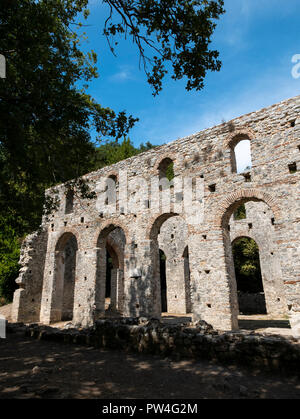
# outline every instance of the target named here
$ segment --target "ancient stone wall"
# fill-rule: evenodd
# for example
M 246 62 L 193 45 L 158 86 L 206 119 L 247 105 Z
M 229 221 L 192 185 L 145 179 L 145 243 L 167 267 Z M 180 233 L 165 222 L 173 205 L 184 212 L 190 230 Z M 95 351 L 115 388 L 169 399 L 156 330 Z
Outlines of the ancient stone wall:
M 159 248 L 167 254 L 167 273 L 169 310 L 186 313 L 191 308 L 194 319 L 202 319 L 219 329 L 237 329 L 238 302 L 231 246 L 235 234 L 254 234 L 260 247 L 268 309 L 272 313 L 289 313 L 291 318 L 296 318 L 300 312 L 300 200 L 299 187 L 300 149 L 300 97 L 296 97 L 168 144 L 84 176 L 92 190 L 96 190 L 97 200 L 82 199 L 75 193 L 71 207 L 66 202 L 66 185 L 56 187 L 60 201 L 60 207 L 49 220 L 43 219 L 43 227 L 47 233 L 47 247 L 35 246 L 37 254 L 31 256 L 33 264 L 43 270 L 43 275 L 24 265 L 22 276 L 22 289 L 16 292 L 14 304 L 15 319 L 23 320 L 24 307 L 29 305 L 32 283 L 43 288 L 39 319 L 46 324 L 58 319 L 55 300 L 58 272 L 58 252 L 65 251 L 62 239 L 65 235 L 74 237 L 77 243 L 73 319 L 74 324 L 90 325 L 105 313 L 106 252 L 110 234 L 118 227 L 124 234 L 120 280 L 122 312 L 122 316 L 161 316 Z M 234 146 L 242 139 L 249 139 L 251 143 L 252 167 L 249 173 L 237 173 L 234 158 Z M 249 210 L 249 219 L 233 228 L 231 217 L 240 204 L 250 202 L 267 209 L 266 214 Z M 171 160 L 174 165 L 174 184 L 172 188 L 158 187 L 162 168 Z M 107 199 L 107 178 L 117 179 L 116 205 Z M 193 192 L 186 197 L 185 191 L 193 177 Z M 29 296 L 24 299 L 20 299 L 20 293 Z M 182 257 L 186 248 L 188 257 Z M 62 243 L 61 249 L 56 248 L 58 243 Z

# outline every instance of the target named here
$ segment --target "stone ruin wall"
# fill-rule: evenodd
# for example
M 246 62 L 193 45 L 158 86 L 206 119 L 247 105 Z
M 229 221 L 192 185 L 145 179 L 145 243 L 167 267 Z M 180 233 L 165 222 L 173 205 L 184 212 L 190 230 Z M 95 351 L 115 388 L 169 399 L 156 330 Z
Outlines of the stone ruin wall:
M 73 312 L 73 323 L 89 326 L 98 318 L 105 316 L 105 293 L 106 247 L 109 240 L 117 255 L 114 287 L 119 291 L 113 291 L 115 303 L 124 317 L 149 316 L 159 317 L 161 313 L 159 260 L 158 255 L 159 248 L 165 252 L 167 259 L 168 310 L 174 313 L 185 313 L 191 310 L 194 320 L 203 319 L 218 329 L 229 330 L 237 328 L 238 303 L 231 247 L 232 240 L 242 234 L 253 238 L 259 245 L 268 311 L 272 314 L 289 314 L 291 320 L 300 316 L 300 217 L 299 172 L 294 170 L 294 163 L 300 169 L 300 97 L 296 97 L 163 146 L 84 176 L 93 189 L 100 178 L 118 177 L 120 191 L 126 173 L 130 199 L 139 199 L 143 206 L 129 213 L 119 205 L 118 214 L 111 215 L 105 203 L 105 183 L 96 192 L 103 202 L 100 212 L 95 200 L 85 200 L 75 197 L 73 211 L 65 214 L 66 190 L 64 184 L 57 187 L 61 204 L 50 220 L 44 218 L 41 231 L 24 244 L 21 260 L 23 266 L 19 280 L 20 289 L 16 291 L 13 307 L 14 321 L 40 321 L 47 324 L 61 319 L 61 297 L 60 288 L 66 242 L 73 235 L 77 241 Z M 159 165 L 166 157 L 174 162 L 175 183 L 181 176 L 202 178 L 204 183 L 204 219 L 196 225 L 189 223 L 185 213 L 177 215 L 176 210 L 182 199 L 176 188 L 172 193 L 171 209 L 152 209 L 159 202 L 159 195 L 148 200 L 142 193 L 146 185 L 150 189 L 151 179 L 159 177 Z M 250 179 L 234 171 L 233 147 L 240 139 L 249 139 L 251 143 L 252 166 Z M 231 214 L 243 202 L 248 206 L 247 220 L 234 221 Z M 118 228 L 122 233 L 121 244 L 117 245 L 112 238 Z M 183 254 L 188 246 L 188 268 Z

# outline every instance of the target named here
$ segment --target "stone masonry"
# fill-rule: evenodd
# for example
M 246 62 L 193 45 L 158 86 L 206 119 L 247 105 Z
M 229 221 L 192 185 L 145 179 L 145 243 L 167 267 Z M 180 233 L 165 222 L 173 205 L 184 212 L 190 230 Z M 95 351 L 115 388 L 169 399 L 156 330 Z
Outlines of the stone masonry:
M 50 323 L 70 319 L 74 325 L 91 326 L 97 319 L 106 317 L 107 254 L 111 258 L 110 283 L 110 308 L 122 317 L 161 317 L 161 280 L 159 250 L 164 251 L 166 261 L 167 306 L 169 313 L 178 314 L 192 313 L 194 320 L 204 320 L 217 329 L 234 330 L 238 328 L 238 307 L 237 290 L 232 253 L 232 242 L 239 237 L 252 237 L 259 246 L 264 290 L 268 315 L 289 315 L 292 326 L 297 326 L 300 312 L 300 95 L 259 111 L 251 113 L 185 138 L 181 139 L 89 174 L 83 177 L 96 193 L 96 199 L 82 199 L 77 193 L 70 197 L 64 184 L 46 191 L 47 195 L 58 193 L 60 205 L 50 218 L 44 217 L 40 230 L 26 239 L 22 248 L 21 261 L 22 269 L 18 279 L 19 289 L 15 292 L 12 317 L 14 321 Z M 249 140 L 251 145 L 252 167 L 245 173 L 236 173 L 235 147 L 241 140 Z M 165 169 L 171 161 L 174 166 L 174 178 L 171 187 L 159 183 Z M 241 204 L 245 204 L 247 216 L 242 220 L 235 220 L 233 214 Z M 108 178 L 116 184 L 113 202 L 108 199 Z M 191 179 L 192 191 L 186 201 L 185 179 Z M 202 194 L 200 198 L 197 192 L 198 184 Z

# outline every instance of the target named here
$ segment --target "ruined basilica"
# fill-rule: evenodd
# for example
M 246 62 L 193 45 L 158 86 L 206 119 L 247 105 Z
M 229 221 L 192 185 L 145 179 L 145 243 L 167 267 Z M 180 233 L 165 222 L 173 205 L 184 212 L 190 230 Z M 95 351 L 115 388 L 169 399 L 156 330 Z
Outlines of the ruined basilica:
M 64 184 L 45 192 L 49 194 L 58 193 L 60 207 L 49 217 L 44 217 L 40 230 L 24 239 L 21 254 L 21 268 L 13 303 L 12 317 L 15 322 L 39 322 L 47 324 L 68 320 L 83 327 L 92 325 L 97 319 L 114 314 L 120 317 L 160 317 L 163 312 L 180 315 L 189 314 L 196 320 L 204 320 L 219 330 L 234 330 L 238 328 L 238 317 L 242 301 L 238 294 L 231 243 L 242 237 L 252 238 L 258 244 L 264 300 L 267 313 L 272 316 L 288 316 L 292 326 L 297 323 L 300 311 L 300 95 L 259 111 L 251 113 L 193 135 L 159 147 L 84 176 L 85 180 L 95 192 L 95 199 L 85 199 L 68 191 Z M 250 141 L 252 167 L 240 174 L 237 169 L 236 148 L 240 141 Z M 192 190 L 196 183 L 192 181 L 189 205 L 185 204 L 184 179 L 197 179 L 202 188 L 202 197 Z M 172 164 L 174 176 L 170 187 L 162 186 L 167 169 Z M 116 185 L 113 204 L 107 198 L 107 179 Z M 243 204 L 246 212 L 242 219 L 236 219 L 235 212 Z M 158 185 L 157 193 L 150 193 L 156 180 Z M 243 295 L 243 299 L 260 297 Z M 195 210 L 191 219 L 191 208 Z

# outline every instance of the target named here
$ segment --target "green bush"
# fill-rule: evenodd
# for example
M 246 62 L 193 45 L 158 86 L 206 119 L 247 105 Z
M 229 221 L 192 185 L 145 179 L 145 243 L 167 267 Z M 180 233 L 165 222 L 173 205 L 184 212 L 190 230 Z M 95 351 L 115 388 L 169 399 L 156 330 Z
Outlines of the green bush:
M 0 216 L 0 305 L 7 303 L 12 301 L 13 295 L 16 288 L 16 284 L 15 281 L 18 276 L 19 270 L 20 242 L 14 230 L 11 226 L 12 222 L 8 217 Z

